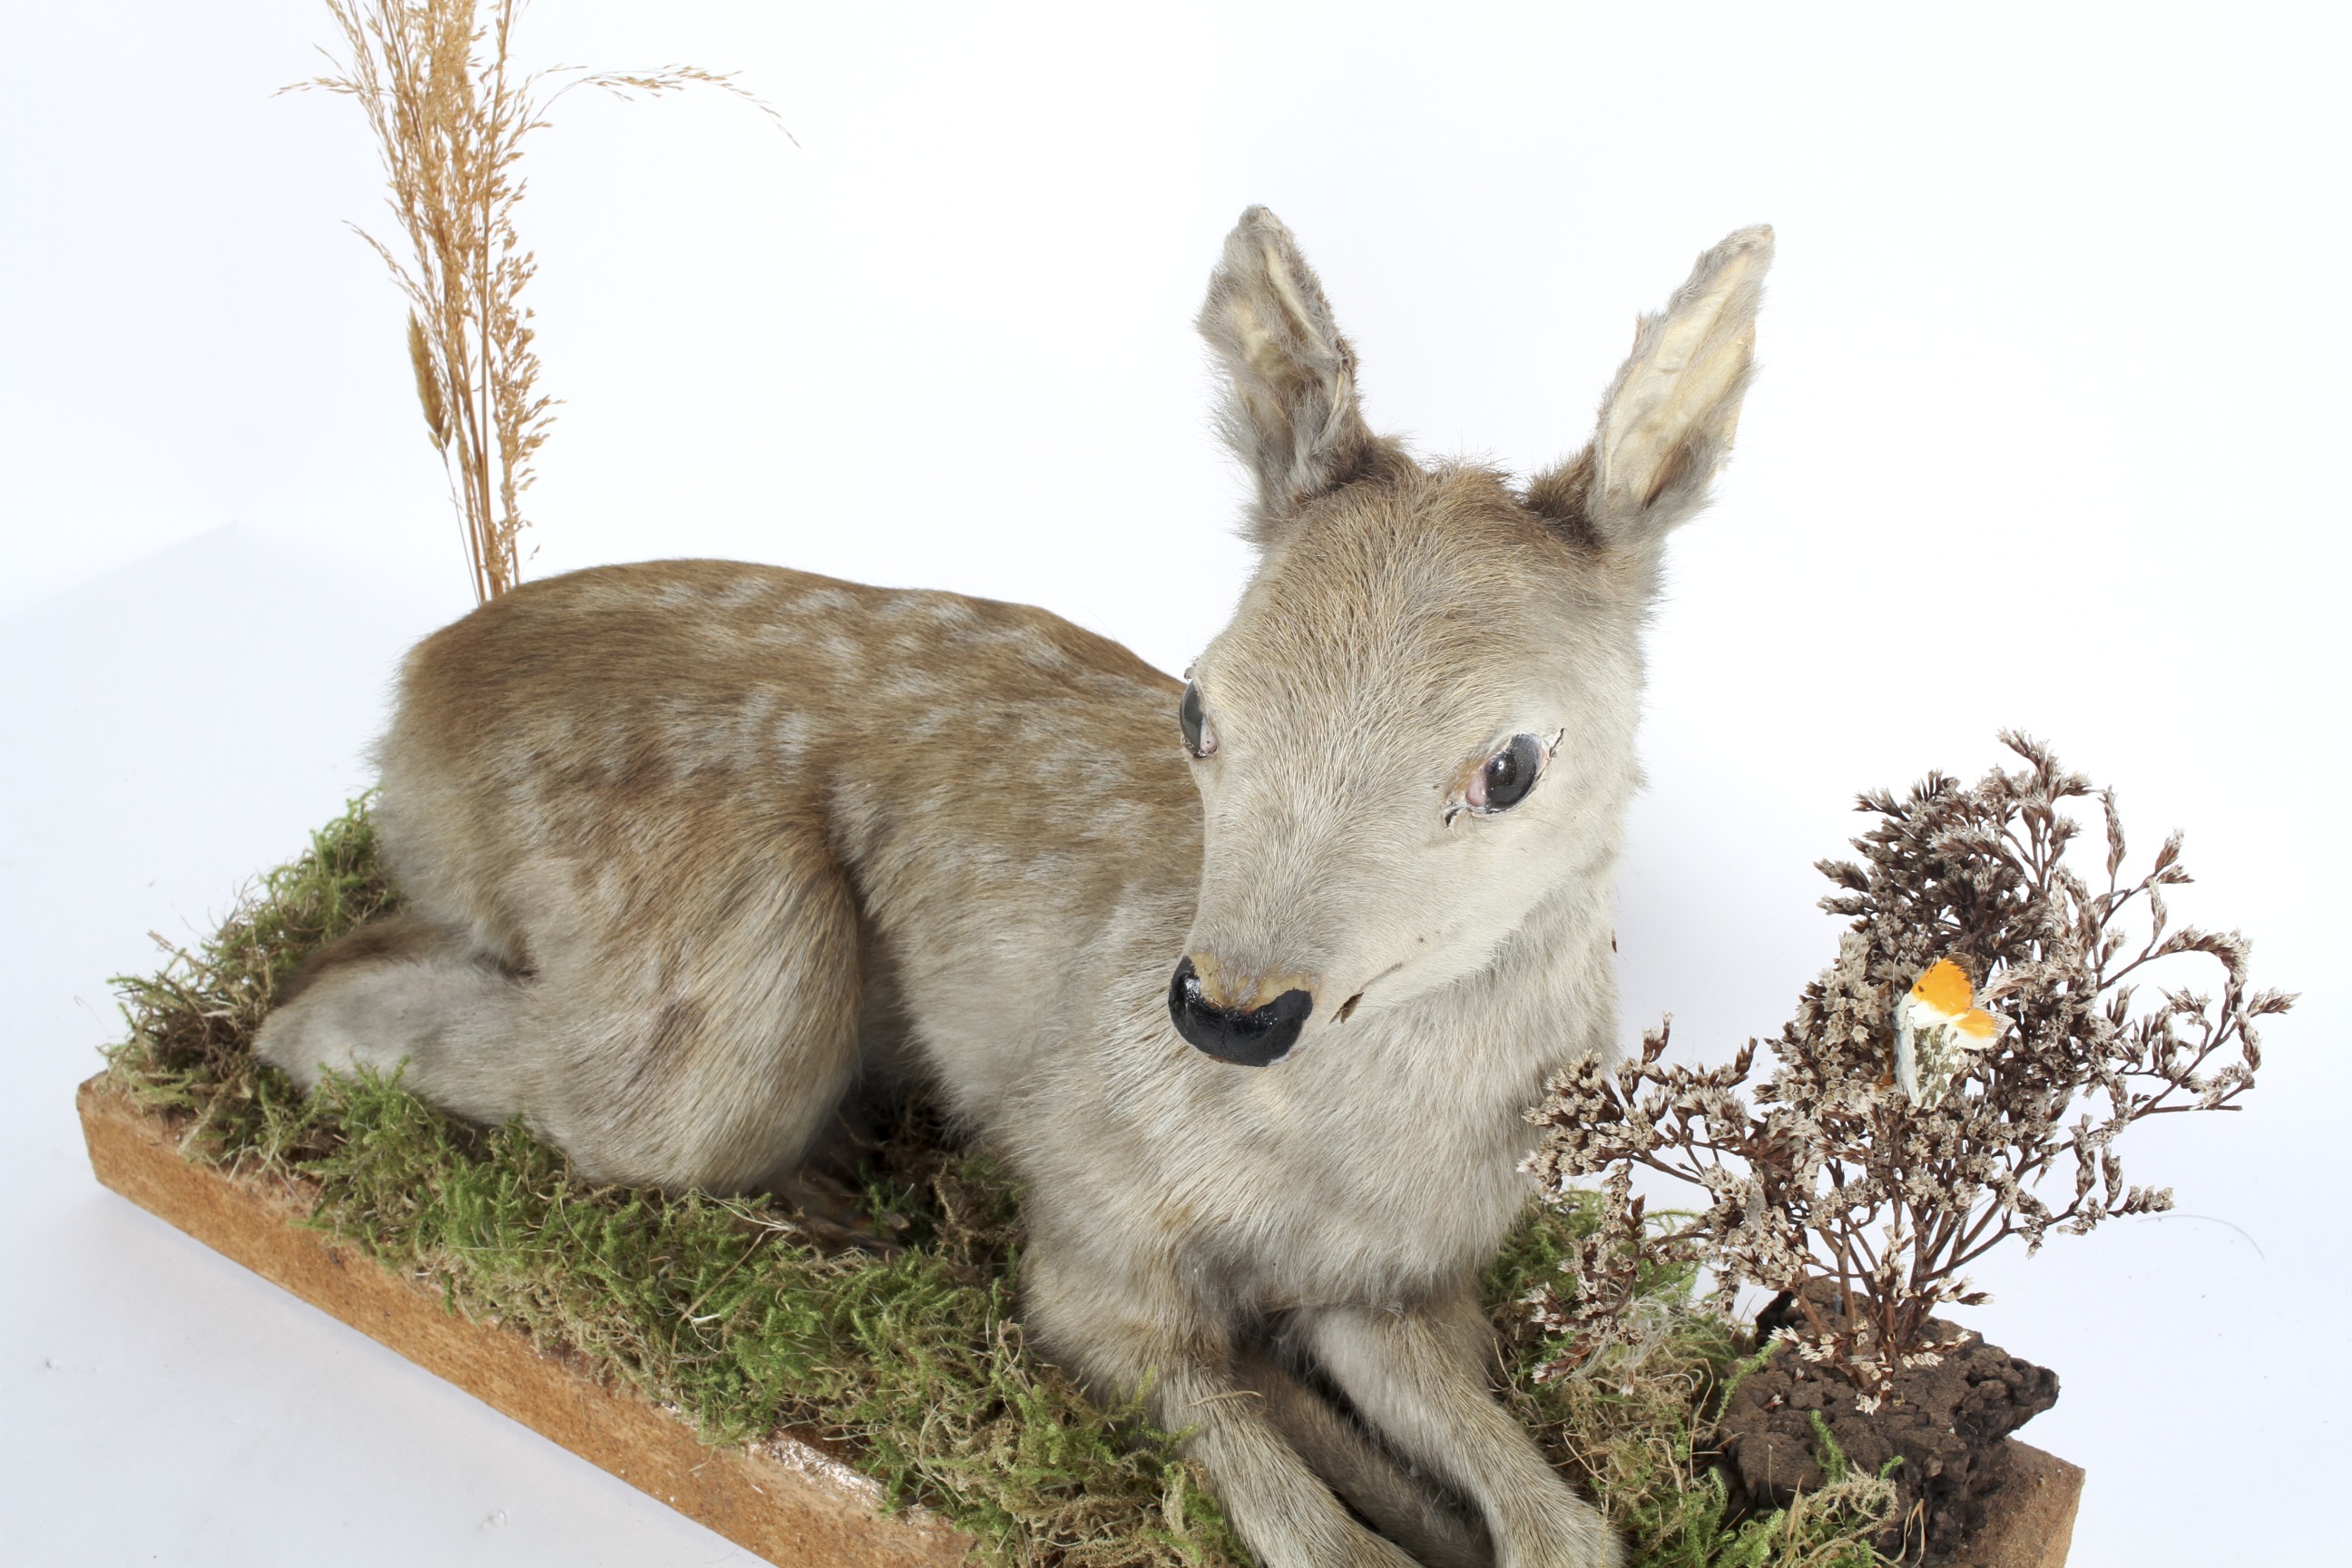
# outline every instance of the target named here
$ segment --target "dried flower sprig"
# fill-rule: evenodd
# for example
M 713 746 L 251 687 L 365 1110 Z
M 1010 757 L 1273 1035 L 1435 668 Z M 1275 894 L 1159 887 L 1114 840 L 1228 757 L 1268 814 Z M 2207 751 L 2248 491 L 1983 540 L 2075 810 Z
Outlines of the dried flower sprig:
M 2081 828 L 2061 807 L 2095 791 L 2035 742 L 2004 733 L 2024 768 L 1992 772 L 1972 788 L 1934 773 L 1902 799 L 1874 792 L 1858 804 L 1879 821 L 1854 842 L 1863 860 L 1819 865 L 1841 889 L 1822 907 L 1853 919 L 1832 965 L 1807 987 L 1771 1049 L 1774 1069 L 1747 1095 L 1759 1042 L 1712 1069 L 1666 1065 L 1667 1028 L 1650 1033 L 1639 1056 L 1611 1066 L 1588 1058 L 1556 1077 L 1530 1118 L 1547 1131 L 1528 1167 L 1549 1191 L 1599 1173 L 1608 1216 L 1565 1267 L 1572 1290 L 1538 1289 L 1528 1300 L 1539 1323 L 1600 1343 L 1638 1267 L 1706 1265 L 1726 1291 L 1745 1281 L 1789 1293 L 1801 1319 L 1785 1332 L 1802 1356 L 1842 1371 L 1873 1409 L 1899 1369 L 1935 1363 L 1930 1318 L 1940 1306 L 1983 1304 L 1960 1270 L 2013 1235 L 2036 1250 L 2050 1233 L 2084 1234 L 2110 1216 L 2168 1209 L 2170 1190 L 2126 1185 L 2114 1142 L 2135 1121 L 2184 1110 L 2233 1109 L 2262 1064 L 2257 1020 L 2287 1011 L 2293 996 L 2247 987 L 2248 942 L 2236 933 L 2171 927 L 2163 890 L 2189 881 L 2176 833 L 2137 879 L 2125 879 L 2126 840 L 2112 791 L 2101 791 L 2106 846 L 2103 880 L 2085 879 L 2066 858 Z M 1937 1062 L 1927 1093 L 1896 1083 L 1897 1006 L 1945 961 L 1975 981 L 1989 1028 L 1940 973 L 1930 987 L 1941 999 L 1916 1017 L 1965 1016 L 1972 1041 Z M 1707 1206 L 1688 1224 L 1659 1236 L 1630 1187 L 1637 1165 L 1703 1188 Z M 2218 967 L 2219 994 L 2155 986 L 2155 971 L 2202 957 Z M 2073 1196 L 2053 1209 L 2035 1189 L 2072 1165 Z M 1818 1312 L 1801 1288 L 1815 1279 L 1834 1285 L 1839 1313 Z
M 532 313 L 520 300 L 538 268 L 534 254 L 520 244 L 514 217 L 526 188 L 517 168 L 527 136 L 543 126 L 545 106 L 574 87 L 594 87 L 626 98 L 708 85 L 738 95 L 774 119 L 774 110 L 725 76 L 682 65 L 636 72 L 591 72 L 565 67 L 523 75 L 510 65 L 510 44 L 524 0 L 492 0 L 484 23 L 478 0 L 326 0 L 345 44 L 332 74 L 293 85 L 350 96 L 361 103 L 377 144 L 405 253 L 353 225 L 388 267 L 409 301 L 407 351 L 429 437 L 443 459 L 464 536 L 478 602 L 495 597 L 520 581 L 520 494 L 533 482 L 533 459 L 552 422 L 553 400 L 539 392 Z

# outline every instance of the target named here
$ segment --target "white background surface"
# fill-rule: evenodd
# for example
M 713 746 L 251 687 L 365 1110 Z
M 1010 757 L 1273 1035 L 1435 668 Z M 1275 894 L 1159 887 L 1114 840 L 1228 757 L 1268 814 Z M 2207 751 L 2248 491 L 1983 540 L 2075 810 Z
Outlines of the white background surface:
M 2027 1436 L 2089 1467 L 2077 1564 L 2337 1561 L 2347 1387 L 2341 1151 L 2347 1093 L 2345 544 L 2344 23 L 2322 8 L 1980 7 L 1942 23 L 1913 11 L 1712 7 L 823 7 L 800 4 L 546 5 L 522 36 L 530 61 L 732 68 L 779 107 L 799 146 L 720 96 L 644 105 L 572 95 L 529 154 L 546 389 L 569 401 L 542 459 L 532 574 L 649 554 L 719 553 L 1041 603 L 1179 668 L 1221 621 L 1247 570 L 1190 320 L 1222 236 L 1244 205 L 1266 201 L 1299 233 L 1360 352 L 1373 424 L 1525 471 L 1576 447 L 1632 326 L 1731 226 L 1779 226 L 1759 378 L 1717 508 L 1681 536 L 1655 633 L 1648 768 L 1622 893 L 1626 1032 L 1672 1009 L 1679 1043 L 1709 1057 L 1774 1027 L 1834 942 L 1810 861 L 1841 848 L 1854 789 L 1990 764 L 1997 726 L 2024 726 L 2123 794 L 2141 847 L 2189 829 L 2189 918 L 2247 929 L 2260 979 L 2304 989 L 2246 1112 L 2148 1128 L 2124 1146 L 2133 1179 L 2175 1184 L 2182 1209 L 1983 1269 L 2000 1300 L 1977 1320 L 1998 1342 L 2061 1370 L 2065 1397 Z M 341 219 L 379 220 L 373 158 L 351 104 L 271 90 L 310 71 L 328 17 L 311 0 L 152 4 L 10 8 L 0 23 L 0 862 L 8 1087 L 0 1151 L 0 1509 L 11 1560 L 47 1563 L 710 1563 L 744 1556 L 100 1191 L 87 1173 L 69 1096 L 118 1027 L 104 977 L 157 963 L 144 931 L 190 941 L 357 788 L 399 650 L 468 605 L 456 535 L 411 393 L 395 293 Z

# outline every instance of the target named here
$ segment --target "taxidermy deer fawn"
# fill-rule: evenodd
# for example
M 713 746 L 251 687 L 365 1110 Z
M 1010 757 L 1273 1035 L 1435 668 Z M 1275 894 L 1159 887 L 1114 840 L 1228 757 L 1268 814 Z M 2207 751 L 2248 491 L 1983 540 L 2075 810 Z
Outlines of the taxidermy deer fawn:
M 610 566 L 527 584 L 428 638 L 409 656 L 383 762 L 379 824 L 405 912 L 330 948 L 261 1033 L 260 1052 L 302 1082 L 365 1064 L 466 1118 L 522 1117 L 597 1180 L 734 1190 L 790 1180 L 860 1077 L 913 1073 L 1014 1165 L 1025 1188 L 1024 1322 L 1045 1352 L 1107 1394 L 1145 1389 L 1157 1419 L 1188 1438 L 1251 1549 L 1268 1568 L 1422 1562 L 1584 1568 L 1620 1561 L 1617 1543 L 1496 1398 L 1475 1279 L 1527 1201 L 1525 1110 L 1568 1058 L 1614 1049 L 1611 897 L 1634 762 L 1643 627 L 1667 531 L 1697 510 L 1734 436 L 1772 237 L 1760 226 L 1729 236 L 1640 331 L 1582 454 L 1520 489 L 1475 466 L 1423 467 L 1360 414 L 1352 352 L 1286 229 L 1257 208 L 1230 236 L 1199 322 L 1231 385 L 1225 427 L 1257 486 L 1246 529 L 1263 556 L 1238 609 L 1181 684 L 1042 610 L 708 561 Z

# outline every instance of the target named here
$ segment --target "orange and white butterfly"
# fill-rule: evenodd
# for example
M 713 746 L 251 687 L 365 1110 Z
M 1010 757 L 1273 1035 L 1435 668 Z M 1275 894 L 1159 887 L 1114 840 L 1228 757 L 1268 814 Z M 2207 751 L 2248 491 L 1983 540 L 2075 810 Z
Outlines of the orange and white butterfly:
M 1924 971 L 1894 1011 L 1896 1033 L 1895 1071 L 1897 1084 L 1914 1107 L 1939 1102 L 1971 1056 L 1983 1052 L 1998 1039 L 2007 1022 L 1976 1005 L 1967 973 L 1948 958 Z

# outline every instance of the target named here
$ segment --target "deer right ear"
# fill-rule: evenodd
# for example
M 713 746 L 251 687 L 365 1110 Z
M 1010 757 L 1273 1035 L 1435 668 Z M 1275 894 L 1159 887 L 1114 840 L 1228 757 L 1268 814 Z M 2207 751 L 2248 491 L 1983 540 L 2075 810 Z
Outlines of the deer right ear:
M 1699 258 L 1689 279 L 1660 313 L 1642 317 L 1633 350 L 1605 397 L 1593 441 L 1580 456 L 1536 480 L 1528 488 L 1527 503 L 1572 537 L 1612 552 L 1654 555 L 1667 531 L 1704 506 L 1712 479 L 1730 449 L 1752 366 L 1755 320 L 1773 248 L 1772 230 L 1760 226 L 1737 231 Z
M 1228 379 L 1228 397 L 1220 419 L 1221 432 L 1256 480 L 1257 500 L 1244 531 L 1261 548 L 1272 543 L 1298 503 L 1362 473 L 1383 447 L 1364 424 L 1356 395 L 1354 351 L 1339 332 L 1325 296 L 1286 227 L 1267 209 L 1256 205 L 1245 212 L 1227 240 L 1197 324 Z

